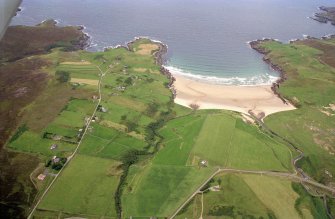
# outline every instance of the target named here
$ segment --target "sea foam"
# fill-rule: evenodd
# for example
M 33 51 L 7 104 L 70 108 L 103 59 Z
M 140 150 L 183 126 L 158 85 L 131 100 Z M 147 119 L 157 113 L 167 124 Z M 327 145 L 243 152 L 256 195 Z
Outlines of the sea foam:
M 196 81 L 209 83 L 223 85 L 234 85 L 245 86 L 266 85 L 270 85 L 278 80 L 279 78 L 278 76 L 274 76 L 267 73 L 259 75 L 257 75 L 249 77 L 231 77 L 227 78 L 212 76 L 199 75 L 191 73 L 173 66 L 162 66 L 166 69 L 173 75 L 179 75 Z

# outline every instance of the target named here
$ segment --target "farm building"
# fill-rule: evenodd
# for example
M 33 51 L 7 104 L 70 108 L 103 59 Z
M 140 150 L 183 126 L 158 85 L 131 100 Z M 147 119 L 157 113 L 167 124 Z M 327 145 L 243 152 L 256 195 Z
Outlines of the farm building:
M 208 163 L 206 160 L 202 160 L 200 163 L 203 167 L 207 167 Z
M 58 146 L 57 144 L 52 144 L 50 148 L 52 150 L 56 149 Z
M 46 175 L 44 174 L 39 174 L 37 178 L 38 180 L 43 181 L 45 179 Z

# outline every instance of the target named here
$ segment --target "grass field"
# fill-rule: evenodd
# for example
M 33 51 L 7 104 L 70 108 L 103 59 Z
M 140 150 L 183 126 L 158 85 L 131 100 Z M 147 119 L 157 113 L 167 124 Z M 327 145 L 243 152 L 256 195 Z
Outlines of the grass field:
M 122 132 L 120 132 L 112 128 L 107 128 L 97 124 L 93 124 L 93 129 L 85 138 L 80 148 L 80 153 L 83 154 L 91 155 L 105 158 L 120 159 L 124 153 L 130 150 L 143 150 L 147 143 L 136 138 L 130 136 Z
M 334 110 L 330 108 L 330 104 L 335 103 L 335 52 L 335 39 L 322 40 L 314 39 L 299 41 L 289 44 L 283 44 L 276 42 L 264 42 L 258 46 L 267 52 L 266 58 L 276 65 L 282 68 L 286 74 L 288 79 L 280 86 L 279 90 L 282 95 L 298 106 L 298 110 L 271 115 L 265 119 L 265 123 L 272 129 L 293 142 L 298 147 L 304 151 L 305 157 L 298 163 L 309 175 L 322 182 L 327 183 L 333 181 L 331 175 L 335 175 L 335 139 L 334 131 L 335 123 Z
M 49 156 L 49 157 L 53 155 L 58 155 L 59 156 L 66 153 L 71 153 L 74 149 L 76 146 L 75 144 L 71 144 L 63 142 L 56 142 L 49 139 L 45 139 L 39 134 L 30 131 L 26 131 L 16 140 L 10 144 L 10 148 L 13 149 L 26 152 Z M 57 149 L 53 150 L 50 149 L 51 145 L 55 143 L 58 145 Z
M 85 127 L 87 119 L 94 112 L 97 102 L 92 96 L 98 96 L 97 88 L 100 72 L 97 67 L 101 68 L 104 73 L 100 84 L 102 99 L 94 120 L 90 125 L 77 154 L 65 169 L 40 204 L 35 215 L 40 218 L 51 217 L 67 217 L 112 218 L 122 211 L 123 217 L 144 218 L 155 216 L 159 218 L 169 217 L 217 168 L 230 168 L 250 170 L 267 170 L 288 172 L 292 171 L 291 163 L 292 155 L 288 147 L 261 132 L 257 126 L 245 123 L 237 113 L 218 110 L 204 110 L 194 111 L 173 104 L 171 91 L 167 87 L 169 80 L 162 74 L 152 55 L 159 47 L 148 40 L 142 39 L 132 44 L 129 49 L 119 48 L 94 53 L 82 51 L 68 53 L 56 50 L 45 56 L 53 65 L 47 70 L 51 80 L 43 94 L 33 103 L 26 108 L 25 121 L 8 145 L 11 149 L 43 155 L 47 158 L 54 155 L 69 156 L 76 146 L 56 139 L 60 136 L 78 142 L 78 135 Z M 236 217 L 265 217 L 291 218 L 317 216 L 323 216 L 321 200 L 311 198 L 302 188 L 287 181 L 262 176 L 229 174 L 218 177 L 211 184 L 221 181 L 223 189 L 219 192 L 209 192 L 204 195 L 205 218 Z M 269 126 L 282 129 L 285 136 L 295 132 L 295 142 L 303 143 L 309 140 L 306 151 L 311 163 L 316 167 L 335 166 L 329 152 L 322 152 L 322 148 L 317 149 L 312 141 L 320 140 L 324 141 L 323 147 L 332 141 L 332 118 L 319 110 L 330 103 L 333 88 L 325 89 L 325 99 L 316 101 L 317 97 L 309 87 L 304 94 L 297 95 L 303 91 L 284 86 L 285 95 L 295 97 L 302 106 L 299 110 L 276 114 L 281 122 L 277 123 L 271 116 L 265 120 Z M 301 65 L 304 61 L 300 53 L 312 56 L 323 56 L 318 50 L 297 44 L 297 49 L 286 48 L 283 54 L 287 53 L 293 64 Z M 199 218 L 201 198 L 198 194 L 181 215 L 190 218 Z M 314 76 L 310 70 L 301 67 L 296 71 L 303 71 L 305 78 L 312 77 L 325 83 L 320 76 Z M 57 78 L 56 71 L 69 72 L 69 78 Z M 323 67 L 312 59 L 308 59 L 308 63 L 315 69 Z M 328 71 L 327 79 L 332 79 L 333 72 L 327 67 L 322 70 Z M 317 136 L 309 133 L 315 127 L 321 130 Z M 49 146 L 56 142 L 58 146 L 57 150 L 51 151 Z M 46 132 L 57 135 L 50 138 L 42 138 Z M 272 44 L 271 49 L 279 49 L 282 45 Z M 202 160 L 208 161 L 207 167 L 199 165 Z M 324 161 L 316 164 L 322 153 Z M 301 119 L 305 119 L 306 123 L 301 126 Z M 312 165 L 301 163 L 304 168 Z M 315 119 L 316 123 L 307 123 Z M 326 120 L 325 125 L 319 125 Z M 315 214 L 319 209 L 320 215 Z
M 263 170 L 272 170 L 287 171 L 291 170 L 290 161 L 291 155 L 287 147 L 275 141 L 261 133 L 257 128 L 244 123 L 236 114 L 222 111 L 199 111 L 199 112 L 171 120 L 159 131 L 163 138 L 162 148 L 153 159 L 152 162 L 137 166 L 131 169 L 127 185 L 126 192 L 123 199 L 125 216 L 144 217 L 153 216 L 166 217 L 179 207 L 183 200 L 191 194 L 194 189 L 207 179 L 205 178 L 215 171 L 216 167 L 222 167 L 242 169 Z M 206 168 L 200 167 L 199 162 L 205 160 L 209 161 L 209 167 Z
M 104 159 L 90 156 L 78 155 L 74 159 L 62 174 L 62 175 L 53 186 L 41 203 L 38 208 L 41 209 L 70 213 L 74 215 L 95 215 L 96 217 L 105 216 L 115 216 L 114 203 L 114 195 L 119 179 L 119 172 L 116 167 L 117 167 L 119 163 L 110 159 Z
M 177 165 L 183 165 L 198 166 L 201 160 L 206 160 L 210 166 L 217 167 L 257 170 L 269 170 L 288 171 L 292 169 L 290 162 L 291 158 L 291 154 L 288 148 L 263 134 L 257 128 L 244 123 L 238 116 L 227 112 L 215 113 L 208 113 L 205 112 L 176 119 L 170 122 L 161 130 L 161 134 L 165 140 L 163 143 L 164 147 L 160 153 L 158 153 L 154 160 L 154 164 Z
M 95 65 L 99 65 L 105 74 L 101 83 L 102 98 L 101 105 L 106 111 L 98 111 L 96 121 L 91 123 L 79 149 L 79 153 L 62 174 L 38 208 L 35 216 L 43 217 L 47 214 L 51 216 L 57 213 L 63 216 L 72 215 L 94 217 L 103 216 L 107 218 L 116 216 L 115 200 L 116 188 L 119 183 L 119 179 L 124 169 L 118 165 L 124 162 L 124 155 L 131 151 L 147 151 L 149 143 L 146 138 L 148 134 L 148 125 L 154 123 L 168 115 L 172 114 L 171 106 L 171 94 L 165 85 L 168 81 L 165 76 L 155 73 L 160 70 L 150 55 L 135 54 L 122 48 L 99 53 L 80 52 L 80 57 L 75 59 L 88 60 L 83 64 L 79 64 L 74 60 L 68 62 L 64 58 L 56 70 L 70 72 L 71 78 L 83 80 L 96 80 L 97 73 Z M 95 103 L 91 100 L 85 100 L 73 99 L 65 106 L 58 115 L 44 130 L 59 135 L 72 137 L 78 134 L 78 129 L 82 128 L 86 117 L 94 110 Z M 180 168 L 180 176 L 170 183 L 172 187 L 178 184 L 184 177 L 182 173 L 189 173 L 189 177 L 184 181 L 194 188 L 198 184 L 191 184 L 191 178 L 196 175 L 192 168 Z M 200 170 L 198 180 L 205 179 L 204 175 L 207 171 Z M 68 186 L 76 186 L 70 193 L 66 193 Z M 157 169 L 153 167 L 150 177 L 158 173 Z M 132 69 L 145 68 L 146 72 L 139 72 Z M 191 187 L 183 192 L 187 194 L 193 191 Z M 162 169 L 168 173 L 173 173 L 168 168 Z M 57 202 L 62 198 L 67 199 L 67 202 Z M 138 199 L 134 199 L 132 204 L 137 205 Z M 156 137 L 152 136 L 150 140 L 154 143 Z M 178 108 L 181 113 L 188 110 Z M 179 197 L 179 203 L 183 202 L 183 197 Z M 167 209 L 163 214 L 170 213 Z M 76 178 L 80 180 L 77 186 Z M 174 207 L 172 199 L 170 205 Z M 78 90 L 82 87 L 74 87 Z M 140 175 L 135 170 L 135 174 Z
M 125 217 L 135 216 L 136 217 L 148 217 L 152 216 L 161 217 L 167 217 L 173 213 L 185 200 L 186 197 L 190 196 L 201 183 L 209 176 L 212 171 L 211 169 L 200 169 L 192 167 L 173 166 L 153 165 L 148 167 L 142 172 L 140 177 L 132 181 L 132 182 L 128 187 L 128 191 L 123 198 L 123 202 Z
M 31 127 L 27 126 L 27 130 L 19 135 L 15 140 L 10 142 L 8 146 L 12 149 L 31 153 L 35 153 L 49 157 L 53 155 L 61 156 L 68 155 L 75 149 L 78 132 L 85 124 L 85 117 L 89 116 L 93 111 L 95 106 L 93 102 L 89 100 L 85 99 L 73 99 L 62 109 L 58 116 L 54 118 L 52 122 L 49 123 L 45 129 L 39 132 L 28 129 Z M 43 137 L 45 132 L 47 132 L 61 136 L 66 136 L 72 138 L 74 143 L 66 143 L 68 142 Z M 52 144 L 57 144 L 58 147 L 52 151 L 50 148 Z
M 225 174 L 220 176 L 215 177 L 210 186 L 220 186 L 220 191 L 209 191 L 203 194 L 203 202 L 204 208 L 202 217 L 207 218 L 293 218 L 327 218 L 326 213 L 322 206 L 322 199 L 316 198 L 302 201 L 303 195 L 296 192 L 291 182 L 283 179 L 266 176 L 253 175 Z M 194 200 L 190 202 L 186 208 L 176 217 L 178 218 L 199 218 L 201 213 L 201 196 L 199 193 Z M 296 184 L 295 187 L 302 187 Z

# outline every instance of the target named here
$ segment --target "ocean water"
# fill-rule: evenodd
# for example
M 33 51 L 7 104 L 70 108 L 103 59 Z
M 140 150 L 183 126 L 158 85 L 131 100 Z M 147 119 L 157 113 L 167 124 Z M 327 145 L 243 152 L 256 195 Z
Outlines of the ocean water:
M 61 25 L 82 25 L 86 27 L 85 31 L 92 37 L 91 51 L 101 50 L 105 47 L 123 44 L 139 36 L 146 36 L 163 42 L 168 45 L 168 50 L 166 67 L 175 73 L 185 75 L 192 78 L 222 84 L 252 85 L 257 84 L 269 84 L 278 77 L 278 73 L 272 70 L 261 60 L 262 56 L 250 48 L 247 42 L 265 37 L 277 39 L 284 42 L 307 35 L 317 37 L 335 33 L 335 26 L 328 24 L 322 24 L 308 18 L 318 11 L 317 6 L 335 6 L 335 0 L 212 0 L 23 0 L 23 11 L 11 21 L 11 25 L 34 25 L 46 19 L 52 18 L 58 20 Z

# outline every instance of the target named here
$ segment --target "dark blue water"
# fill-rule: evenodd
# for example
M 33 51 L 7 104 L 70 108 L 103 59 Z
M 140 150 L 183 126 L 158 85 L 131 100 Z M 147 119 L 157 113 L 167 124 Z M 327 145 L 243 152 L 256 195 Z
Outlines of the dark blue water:
M 169 48 L 167 67 L 175 72 L 188 75 L 195 78 L 227 84 L 260 84 L 269 83 L 275 79 L 277 73 L 271 70 L 261 59 L 261 55 L 249 48 L 247 41 L 265 37 L 269 37 L 284 41 L 308 35 L 318 37 L 335 32 L 335 27 L 329 24 L 321 24 L 308 18 L 318 11 L 317 7 L 323 5 L 328 6 L 335 5 L 335 1 L 325 0 L 24 0 L 22 5 L 24 9 L 19 15 L 13 19 L 12 25 L 21 24 L 33 25 L 50 18 L 59 20 L 61 25 L 83 25 L 88 29 L 84 30 L 91 35 L 93 40 L 90 50 L 100 50 L 107 46 L 113 46 L 127 42 L 138 36 L 146 36 L 164 42 Z

